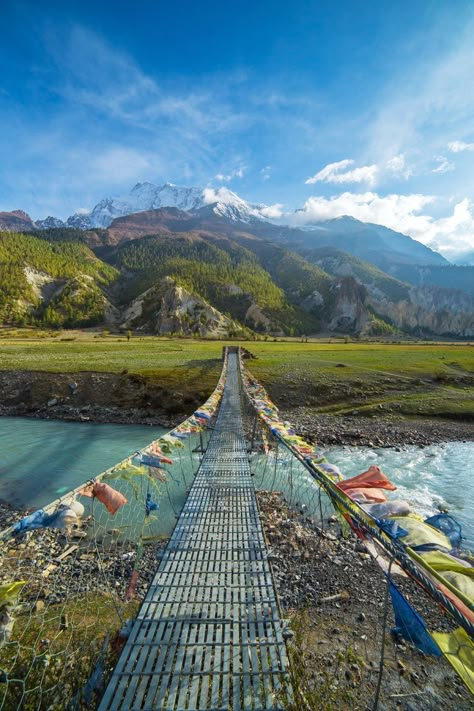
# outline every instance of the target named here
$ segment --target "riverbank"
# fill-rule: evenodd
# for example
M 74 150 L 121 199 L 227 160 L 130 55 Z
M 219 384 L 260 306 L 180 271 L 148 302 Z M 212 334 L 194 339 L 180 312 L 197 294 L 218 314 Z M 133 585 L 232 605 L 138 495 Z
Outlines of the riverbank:
M 399 447 L 409 445 L 426 446 L 451 441 L 474 441 L 474 423 L 451 421 L 436 419 L 398 419 L 321 415 L 308 408 L 300 407 L 289 410 L 281 409 L 282 417 L 293 425 L 298 434 L 311 443 L 323 446 L 340 445 L 376 447 Z M 139 407 L 108 406 L 93 404 L 78 405 L 61 402 L 55 402 L 48 405 L 33 406 L 27 403 L 20 403 L 12 405 L 0 405 L 0 417 L 28 417 L 40 419 L 98 423 L 150 425 L 171 429 L 191 414 L 192 410 L 183 410 L 171 416 L 159 408 Z
M 377 447 L 396 447 L 408 445 L 425 446 L 450 441 L 474 441 L 474 422 L 441 420 L 437 418 L 427 419 L 409 419 L 376 417 L 320 415 L 310 408 L 301 407 L 281 411 L 282 416 L 292 423 L 298 433 L 312 443 L 320 445 L 341 445 Z
M 330 523 L 324 532 L 288 508 L 277 492 L 257 492 L 259 506 L 283 613 L 289 620 L 293 635 L 289 648 L 293 672 L 293 683 L 296 688 L 295 709 L 372 708 L 377 687 L 382 639 L 386 589 L 386 580 L 382 571 L 361 542 L 352 535 L 346 539 L 339 536 L 336 522 Z M 437 708 L 453 710 L 471 709 L 472 699 L 457 675 L 446 660 L 425 656 L 400 637 L 391 635 L 389 630 L 395 626 L 391 604 L 389 604 L 385 636 L 385 658 L 379 709 L 421 711 Z M 394 579 L 410 601 L 422 615 L 431 630 L 447 631 L 455 626 L 441 613 L 439 608 L 408 579 L 395 574 Z
M 87 372 L 68 374 L 33 371 L 2 371 L 0 375 L 0 416 L 23 416 L 50 419 L 118 424 L 142 424 L 157 425 L 170 429 L 185 418 L 199 405 L 206 394 L 202 392 L 190 393 L 184 385 L 179 389 L 166 388 L 150 378 L 125 372 L 119 374 Z
M 287 507 L 277 492 L 258 492 L 258 500 L 271 563 L 284 617 L 288 622 L 289 653 L 292 661 L 292 682 L 295 693 L 295 710 L 350 708 L 357 710 L 372 707 L 377 687 L 385 605 L 386 583 L 383 573 L 362 544 L 355 537 L 341 538 L 335 521 L 326 522 L 326 528 L 321 530 Z M 102 550 L 100 565 L 97 550 L 81 537 L 77 540 L 47 530 L 35 533 L 27 542 L 26 551 L 34 545 L 34 556 L 27 552 L 28 565 L 23 572 L 32 581 L 39 581 L 30 590 L 24 604 L 23 614 L 28 621 L 36 611 L 40 623 L 46 607 L 63 615 L 68 598 L 81 599 L 91 595 L 110 595 L 111 590 L 122 601 L 131 580 L 136 554 L 135 547 L 126 543 Z M 441 707 L 452 711 L 470 709 L 472 699 L 446 660 L 425 656 L 401 638 L 390 634 L 394 619 L 389 604 L 385 635 L 385 659 L 379 708 L 388 710 L 420 711 Z M 410 601 L 423 616 L 431 630 L 451 630 L 452 623 L 411 581 L 395 574 L 394 578 Z M 137 587 L 137 603 L 145 594 L 167 540 L 163 539 L 143 548 Z M 10 507 L 0 505 L 0 529 L 18 520 L 21 514 Z M 57 564 L 61 555 L 67 551 L 71 543 L 79 543 L 77 551 Z M 38 574 L 47 567 L 51 570 L 47 579 Z M 24 618 L 20 615 L 16 623 L 20 629 Z

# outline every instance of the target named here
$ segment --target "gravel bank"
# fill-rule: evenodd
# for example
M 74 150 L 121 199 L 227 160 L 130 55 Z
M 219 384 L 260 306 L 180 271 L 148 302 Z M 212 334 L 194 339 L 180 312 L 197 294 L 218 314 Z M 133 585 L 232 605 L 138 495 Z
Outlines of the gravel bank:
M 0 376 L 0 415 L 11 416 L 28 416 L 46 419 L 60 419 L 97 422 L 151 424 L 170 428 L 184 419 L 202 402 L 197 394 L 193 395 L 180 388 L 173 390 L 164 388 L 142 376 L 128 373 L 97 373 L 93 372 L 66 374 L 30 371 L 1 371 Z
M 23 597 L 25 601 L 31 600 L 33 605 L 39 598 L 49 605 L 62 603 L 72 596 L 99 591 L 109 593 L 113 590 L 122 600 L 129 585 L 137 555 L 137 549 L 135 543 L 115 539 L 113 530 L 108 536 L 94 538 L 86 533 L 90 525 L 86 519 L 80 529 L 67 536 L 60 531 L 47 529 L 35 531 L 17 540 L 10 539 L 6 544 L 8 550 L 0 575 L 0 579 L 9 579 L 11 573 L 17 578 L 19 573 L 28 583 Z M 154 574 L 168 539 L 163 538 L 143 547 L 138 565 L 139 573 L 136 594 L 139 599 L 143 598 Z M 0 503 L 0 530 L 3 530 L 24 516 L 25 512 L 17 512 L 4 503 Z M 77 547 L 72 553 L 59 562 L 60 556 L 72 546 Z
M 258 497 L 264 529 L 270 548 L 271 561 L 284 615 L 290 618 L 295 633 L 292 655 L 299 679 L 308 699 L 318 698 L 318 705 L 309 708 L 372 708 L 378 675 L 382 637 L 386 582 L 381 569 L 354 535 L 346 540 L 338 536 L 336 523 L 329 524 L 326 531 L 322 531 L 288 508 L 277 492 L 259 492 Z M 427 657 L 403 640 L 391 635 L 389 631 L 394 625 L 392 610 L 389 605 L 386 639 L 386 650 L 380 709 L 402 709 L 413 711 L 444 708 L 454 710 L 472 708 L 472 698 L 447 661 Z M 399 586 L 421 614 L 432 630 L 446 631 L 453 628 L 451 621 L 442 615 L 438 607 L 407 578 L 394 576 Z
M 423 446 L 449 441 L 474 441 L 474 423 L 458 421 L 424 420 L 410 420 L 356 417 L 339 417 L 324 415 L 316 415 L 304 407 L 280 411 L 282 416 L 294 425 L 299 434 L 312 442 L 322 445 L 339 445 L 393 447 L 411 444 Z

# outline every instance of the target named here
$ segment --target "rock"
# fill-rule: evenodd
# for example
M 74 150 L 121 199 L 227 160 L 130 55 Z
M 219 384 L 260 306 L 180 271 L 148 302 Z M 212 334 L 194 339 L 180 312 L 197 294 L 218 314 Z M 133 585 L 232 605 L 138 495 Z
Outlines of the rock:
M 400 671 L 400 675 L 403 675 L 407 670 L 407 668 L 403 661 L 399 659 L 397 659 L 397 665 Z
M 52 398 L 47 401 L 47 405 L 48 407 L 52 407 L 56 405 L 58 402 L 59 401 L 55 398 Z

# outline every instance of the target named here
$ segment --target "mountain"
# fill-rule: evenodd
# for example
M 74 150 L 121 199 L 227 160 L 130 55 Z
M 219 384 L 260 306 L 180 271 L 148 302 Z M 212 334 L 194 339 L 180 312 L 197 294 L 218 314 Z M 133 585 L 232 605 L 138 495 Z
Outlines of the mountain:
M 326 329 L 346 332 L 389 333 L 397 329 L 419 334 L 456 335 L 467 336 L 474 333 L 474 299 L 450 290 L 423 287 L 418 289 L 384 272 L 372 264 L 333 248 L 306 249 L 306 258 L 260 235 L 276 234 L 282 240 L 281 227 L 255 222 L 249 224 L 233 223 L 206 209 L 193 212 L 183 212 L 173 208 L 149 211 L 116 219 L 108 229 L 109 245 L 101 248 L 100 254 L 128 276 L 127 300 L 138 297 L 140 291 L 150 288 L 156 279 L 169 276 L 191 293 L 198 293 L 220 311 L 257 331 L 311 333 Z M 252 283 L 248 278 L 250 273 L 256 279 Z
M 165 207 L 173 207 L 183 211 L 194 211 L 212 204 L 210 210 L 220 217 L 224 217 L 230 220 L 248 222 L 254 219 L 263 219 L 261 212 L 266 206 L 249 204 L 227 188 L 222 187 L 217 190 L 178 186 L 168 183 L 158 186 L 148 182 L 136 184 L 126 196 L 104 198 L 88 213 L 78 213 L 68 218 L 66 222 L 59 226 L 78 227 L 82 229 L 88 229 L 98 227 L 107 228 L 116 218 L 124 216 Z
M 469 337 L 474 336 L 474 299 L 457 291 L 431 287 L 413 287 L 352 256 L 330 248 L 309 251 L 308 259 L 258 235 L 258 224 L 233 223 L 208 211 L 184 212 L 172 208 L 136 214 L 115 220 L 109 229 L 85 231 L 67 228 L 36 230 L 35 234 L 0 232 L 0 322 L 61 327 L 104 323 L 151 332 L 224 336 L 254 332 L 277 335 L 294 335 L 337 331 L 345 333 L 386 334 L 398 329 L 419 335 L 447 335 Z
M 379 225 L 361 222 L 351 217 L 345 216 L 329 220 L 310 223 L 298 228 L 280 224 L 285 218 L 271 221 L 272 211 L 264 204 L 249 203 L 224 186 L 218 189 L 179 186 L 168 183 L 159 186 L 149 182 L 136 183 L 128 194 L 117 197 L 109 197 L 102 200 L 89 212 L 81 211 L 70 217 L 64 222 L 51 216 L 33 223 L 28 215 L 22 212 L 4 213 L 3 229 L 30 231 L 34 229 L 73 228 L 88 231 L 113 227 L 116 235 L 121 226 L 116 220 L 139 214 L 136 233 L 143 234 L 144 221 L 143 214 L 162 209 L 176 208 L 180 213 L 189 212 L 196 225 L 204 229 L 209 222 L 212 230 L 218 228 L 227 235 L 235 228 L 242 229 L 244 225 L 260 237 L 278 243 L 305 256 L 307 250 L 324 247 L 331 247 L 347 252 L 376 265 L 387 272 L 395 265 L 442 265 L 448 263 L 442 256 L 408 236 Z M 153 220 L 151 215 L 146 229 L 154 230 Z M 301 211 L 295 211 L 296 219 Z M 0 230 L 3 222 L 0 216 Z
M 168 276 L 189 294 L 198 295 L 224 315 L 255 331 L 281 333 L 294 331 L 303 332 L 317 328 L 317 318 L 300 307 L 299 300 L 292 298 L 272 277 L 254 253 L 234 241 L 224 237 L 190 232 L 174 233 L 170 232 L 121 242 L 116 248 L 102 249 L 103 256 L 125 275 L 120 298 L 123 305 L 135 299 Z
M 316 264 L 327 273 L 337 277 L 353 277 L 373 293 L 382 295 L 390 301 L 398 302 L 408 298 L 410 285 L 384 272 L 372 264 L 340 250 L 330 247 L 324 247 L 308 251 L 306 257 L 309 261 Z
M 30 216 L 22 210 L 16 210 L 11 212 L 0 212 L 0 231 L 12 231 L 17 232 L 24 231 L 28 231 L 35 229 L 35 225 Z
M 65 226 L 64 222 L 60 219 L 52 216 L 49 216 L 43 220 L 39 220 L 35 221 L 34 226 L 35 227 L 42 230 L 47 229 L 54 229 L 61 228 Z
M 402 264 L 395 264 L 390 267 L 389 271 L 393 276 L 398 278 L 415 286 L 435 286 L 447 289 L 453 289 L 460 290 L 474 297 L 474 265 L 468 266 L 462 266 L 450 264 L 442 265 L 424 265 Z
M 287 235 L 294 247 L 305 254 L 307 249 L 311 249 L 323 247 L 332 247 L 349 253 L 373 264 L 386 271 L 394 264 L 448 264 L 447 260 L 438 253 L 408 236 L 380 225 L 365 223 L 348 216 L 344 216 L 334 219 L 308 224 L 296 232 L 294 230 Z
M 104 199 L 89 213 L 79 213 L 63 222 L 51 216 L 35 224 L 25 212 L 0 213 L 0 322 L 57 325 L 109 323 L 162 333 L 217 335 L 256 332 L 266 334 L 311 334 L 334 331 L 382 335 L 398 330 L 419 335 L 474 337 L 474 267 L 453 267 L 440 255 L 407 236 L 383 227 L 344 217 L 297 228 L 269 222 L 265 206 L 247 203 L 227 188 L 216 190 L 138 183 L 126 197 Z
M 33 236 L 4 231 L 0 233 L 0 323 L 5 324 L 61 326 L 91 326 L 103 322 L 112 308 L 104 291 L 118 277 L 118 272 L 111 266 L 100 261 L 87 246 L 78 242 L 50 242 Z
M 322 248 L 308 252 L 308 258 L 333 276 L 354 278 L 366 291 L 364 303 L 375 314 L 402 331 L 420 334 L 427 333 L 468 337 L 474 333 L 474 292 L 470 295 L 459 289 L 444 288 L 432 285 L 423 285 L 416 287 L 386 274 L 373 265 L 341 251 L 331 248 Z M 464 269 L 449 265 L 438 267 L 412 267 L 417 270 L 439 270 Z

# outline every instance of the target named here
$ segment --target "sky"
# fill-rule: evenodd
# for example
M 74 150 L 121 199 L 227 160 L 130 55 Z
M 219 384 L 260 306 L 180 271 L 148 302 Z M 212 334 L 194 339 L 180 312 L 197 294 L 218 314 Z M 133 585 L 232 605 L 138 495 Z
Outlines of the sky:
M 151 0 L 106 2 L 102 0 L 1 0 L 2 26 L 0 90 L 0 210 L 25 209 L 35 220 L 51 215 L 63 217 L 92 208 L 102 197 L 126 194 L 138 181 L 215 188 L 226 186 L 248 201 L 265 203 L 284 222 L 297 225 L 347 214 L 404 232 L 455 260 L 474 250 L 474 7 L 472 0 L 292 0 L 241 0 L 237 3 Z

